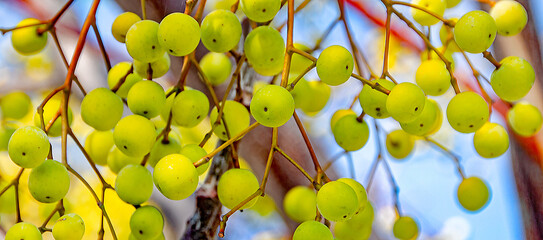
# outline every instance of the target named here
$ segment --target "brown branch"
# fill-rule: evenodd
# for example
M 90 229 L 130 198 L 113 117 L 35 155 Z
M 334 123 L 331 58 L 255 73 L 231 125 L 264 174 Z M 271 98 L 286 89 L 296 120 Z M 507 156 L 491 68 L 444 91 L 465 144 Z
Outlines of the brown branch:
M 460 93 L 460 90 L 458 86 L 457 80 L 453 73 L 452 67 L 452 63 L 448 60 L 446 58 L 443 53 L 442 53 L 430 43 L 430 41 L 420 30 L 416 28 L 414 24 L 401 13 L 396 10 L 393 8 L 391 8 L 394 14 L 404 22 L 406 23 L 408 27 L 414 30 L 425 43 L 426 45 L 432 49 L 445 64 L 448 71 L 451 77 L 451 84 L 456 94 Z M 386 0 L 381 0 L 386 6 Z
M 496 69 L 500 68 L 501 64 L 493 57 L 492 53 L 489 52 L 489 51 L 485 51 L 482 53 L 484 58 L 485 58 L 496 67 Z
M 322 176 L 326 182 L 330 181 L 330 180 L 322 169 L 313 148 L 308 136 L 307 135 L 302 123 L 298 116 L 297 115 L 295 111 L 293 115 L 299 130 L 303 138 L 307 148 L 311 156 L 311 158 L 313 162 L 314 167 L 318 175 L 322 174 Z M 320 178 L 318 178 L 316 183 L 320 183 Z
M 283 65 L 281 84 L 282 87 L 286 87 L 288 83 L 288 80 L 290 69 L 292 54 L 292 52 L 288 50 L 292 48 L 293 48 L 293 37 L 294 15 L 294 0 L 288 0 L 288 9 L 287 30 L 287 43 L 286 48 L 287 50 L 285 54 L 284 67 Z
M 94 23 L 93 21 L 92 26 L 93 30 L 95 34 L 99 47 L 101 53 L 103 57 L 107 72 L 108 70 L 108 73 L 111 68 L 111 64 L 109 59 L 108 54 L 106 50 L 98 28 L 95 21 Z

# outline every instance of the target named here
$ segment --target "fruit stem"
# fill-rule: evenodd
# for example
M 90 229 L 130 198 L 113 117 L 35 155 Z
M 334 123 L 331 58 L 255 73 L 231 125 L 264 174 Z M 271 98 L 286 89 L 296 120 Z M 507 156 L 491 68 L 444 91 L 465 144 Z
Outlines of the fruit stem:
M 288 9 L 287 30 L 287 39 L 286 43 L 287 43 L 284 63 L 281 82 L 281 86 L 286 88 L 288 83 L 288 79 L 290 70 L 292 51 L 289 51 L 289 49 L 293 48 L 293 32 L 294 10 L 294 0 L 288 0 Z
M 491 7 L 493 7 L 496 3 L 495 1 L 489 0 L 475 0 L 481 3 L 487 4 Z
M 501 64 L 493 57 L 492 53 L 489 52 L 489 51 L 485 51 L 482 53 L 485 59 L 486 58 L 490 62 L 497 68 L 495 69 L 499 69 L 501 66 Z
M 423 138 L 428 142 L 439 148 L 442 152 L 449 156 L 454 162 L 456 166 L 458 172 L 462 179 L 465 179 L 465 174 L 462 167 L 460 162 L 459 159 L 456 154 L 455 154 L 450 150 L 443 145 L 436 141 L 428 137 Z
M 238 140 L 244 135 L 246 134 L 255 128 L 260 125 L 257 121 L 251 125 L 227 141 L 222 144 L 214 150 L 194 163 L 194 167 L 198 167 L 208 162 L 212 157 L 218 153 L 223 149 L 230 145 L 234 142 Z
M 480 77 L 486 80 L 490 85 L 490 82 L 482 75 L 477 71 L 469 59 L 465 52 L 466 51 L 461 50 L 461 52 L 472 71 L 474 77 L 476 81 L 486 102 L 488 103 L 489 107 L 489 113 L 492 113 L 492 107 L 494 102 L 483 87 L 480 80 Z
M 392 8 L 393 13 L 404 22 L 408 25 L 408 27 L 414 30 L 425 43 L 426 45 L 432 49 L 445 64 L 448 71 L 451 77 L 451 84 L 456 94 L 460 93 L 460 90 L 458 86 L 457 80 L 453 73 L 454 73 L 452 69 L 452 63 L 448 60 L 446 58 L 443 53 L 442 53 L 433 46 L 430 41 L 421 31 L 416 28 L 414 24 L 401 13 L 396 10 Z
M 345 32 L 349 41 L 350 46 L 353 52 L 353 59 L 355 63 L 356 68 L 359 75 L 364 75 L 358 59 L 358 56 L 360 56 L 366 67 L 369 71 L 370 72 L 370 76 L 374 77 L 375 75 L 371 69 L 367 61 L 364 56 L 359 50 L 355 42 L 349 26 L 346 19 L 346 15 L 344 7 L 344 1 L 346 0 L 338 0 L 338 5 L 340 13 L 339 19 L 342 21 L 344 26 Z
M 77 138 L 71 129 L 69 129 L 68 132 L 72 139 L 76 144 L 87 160 L 87 161 L 100 180 L 100 181 L 104 187 L 107 187 L 112 188 L 105 180 L 101 174 L 96 166 L 95 162 L 92 160 L 90 156 L 81 143 Z
M 322 41 L 325 40 L 326 36 L 327 38 L 331 32 L 337 24 L 338 23 L 342 20 L 339 17 L 333 21 L 325 30 L 319 39 L 317 39 L 315 45 L 311 51 L 312 52 L 320 48 Z
M 275 146 L 275 151 L 279 152 L 283 157 L 284 157 L 300 171 L 311 183 L 311 184 L 315 185 L 316 183 L 312 177 L 293 159 L 280 148 L 277 146 L 276 148 Z
M 438 19 L 446 25 L 452 28 L 452 27 L 456 26 L 455 25 L 454 21 L 450 21 L 445 19 L 441 16 L 423 7 L 413 4 L 405 2 L 397 1 L 390 1 L 390 4 L 393 5 L 402 5 L 417 9 L 426 13 Z M 388 6 L 386 3 L 384 4 Z
M 220 224 L 220 229 L 218 234 L 220 238 L 223 238 L 224 236 L 224 232 L 226 227 L 226 223 L 231 215 L 237 211 L 243 206 L 256 197 L 263 194 L 263 190 L 259 189 L 257 191 L 248 197 L 224 215 L 222 217 Z
M 389 178 L 389 181 L 392 186 L 393 190 L 393 194 L 394 204 L 397 211 L 400 216 L 401 216 L 401 208 L 400 204 L 399 195 L 400 189 L 396 181 L 394 176 L 388 163 L 385 159 L 382 159 L 382 161 L 386 171 Z
M 304 0 L 303 2 L 299 4 L 297 8 L 295 9 L 294 14 L 298 13 L 300 11 L 306 7 L 307 5 L 311 0 Z M 277 29 L 280 33 L 281 31 L 287 23 L 289 21 L 287 21 L 285 22 L 278 27 L 277 28 Z
M 65 163 L 64 165 L 68 171 L 69 172 L 73 175 L 80 180 L 80 181 L 89 191 L 95 200 L 99 208 L 101 209 L 102 215 L 106 220 L 109 226 L 113 239 L 117 240 L 117 237 L 114 228 L 110 219 L 105 209 L 104 204 L 98 197 L 96 193 L 87 181 L 76 171 L 69 165 Z
M 363 117 L 365 116 L 365 112 L 363 110 L 362 112 L 356 119 L 359 123 L 363 123 L 364 122 Z
M 103 57 L 107 72 L 111 69 L 111 64 L 109 59 L 108 54 L 105 48 L 101 35 L 97 26 L 96 22 L 93 22 L 92 25 L 93 30 L 95 34 L 100 51 Z
M 58 51 L 61 56 L 61 57 L 66 68 L 67 69 L 69 68 L 69 64 L 65 55 L 63 51 L 57 36 L 55 28 L 52 28 L 50 31 Z M 87 93 L 79 81 L 76 75 L 74 73 L 73 80 L 76 84 L 83 94 L 85 97 Z
M 382 73 L 380 77 L 382 79 L 383 79 L 387 76 L 389 65 L 388 66 L 389 61 L 389 57 L 390 39 L 390 34 L 391 30 L 390 29 L 392 12 L 391 10 L 392 6 L 390 5 L 386 5 L 386 11 L 387 13 L 385 31 L 385 45 L 383 63 Z
M 142 19 L 145 20 L 147 19 L 146 4 L 146 0 L 142 0 L 140 1 L 141 5 L 142 15 Z
M 323 166 L 323 171 L 327 171 L 331 166 L 334 163 L 340 159 L 344 154 L 349 153 L 346 151 L 342 151 L 336 154 L 337 155 L 332 155 L 332 157 L 328 158 L 327 164 Z
M 59 216 L 62 216 L 64 211 L 63 200 L 62 198 L 55 206 L 55 207 L 41 225 L 40 230 L 42 229 L 46 229 L 46 227 L 48 223 L 54 215 L 55 213 L 59 212 Z M 41 232 L 43 233 L 45 230 Z
M 322 169 L 320 165 L 318 160 L 311 143 L 308 137 L 301 121 L 298 117 L 296 111 L 295 113 L 294 111 L 293 116 L 300 132 L 303 138 L 309 152 L 311 156 L 312 161 L 318 176 L 321 174 L 325 181 L 325 182 L 329 182 L 330 180 L 326 175 L 326 174 Z M 317 177 L 319 183 L 320 181 L 320 177 Z

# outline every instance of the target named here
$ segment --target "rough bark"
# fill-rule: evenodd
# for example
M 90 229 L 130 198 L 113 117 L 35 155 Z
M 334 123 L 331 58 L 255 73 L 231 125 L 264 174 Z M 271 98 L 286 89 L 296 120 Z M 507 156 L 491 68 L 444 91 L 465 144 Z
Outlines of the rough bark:
M 216 186 L 220 176 L 229 168 L 229 163 L 231 163 L 231 148 L 227 147 L 214 158 L 211 164 L 208 175 L 204 183 L 196 193 L 196 210 L 192 218 L 188 221 L 182 238 L 183 240 L 202 239 L 214 239 L 218 233 L 216 232 L 220 222 L 221 210 L 222 206 L 219 201 L 216 190 Z M 222 144 L 224 142 L 219 140 L 218 144 Z

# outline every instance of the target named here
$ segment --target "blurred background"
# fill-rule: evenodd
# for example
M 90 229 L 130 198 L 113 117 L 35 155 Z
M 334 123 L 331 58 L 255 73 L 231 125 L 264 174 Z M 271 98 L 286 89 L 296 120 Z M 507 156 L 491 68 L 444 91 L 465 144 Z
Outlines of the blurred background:
M 456 189 L 461 179 L 451 158 L 435 147 L 422 140 L 416 142 L 414 151 L 407 159 L 397 160 L 385 153 L 385 159 L 389 164 L 400 189 L 399 196 L 403 213 L 417 217 L 421 229 L 420 239 L 536 239 L 541 236 L 541 222 L 536 222 L 543 214 L 537 207 L 543 200 L 536 191 L 541 179 L 540 155 L 526 150 L 526 146 L 531 146 L 539 153 L 541 134 L 531 139 L 511 138 L 517 140 L 506 154 L 494 159 L 484 159 L 478 156 L 473 147 L 472 134 L 458 134 L 444 121 L 442 127 L 432 138 L 445 146 L 458 156 L 467 175 L 483 178 L 491 188 L 491 200 L 487 207 L 476 213 L 465 212 L 456 201 Z M 332 170 L 340 177 L 352 177 L 366 186 L 370 169 L 378 153 L 379 145 L 383 148 L 386 135 L 377 133 L 372 127 L 369 141 L 363 149 L 335 158 L 343 151 L 335 142 L 329 126 L 330 117 L 337 109 L 348 108 L 363 86 L 357 81 L 351 80 L 341 86 L 333 87 L 331 99 L 325 109 L 315 117 L 299 113 L 317 150 L 322 164 L 333 161 Z M 9 33 L 0 37 L 0 94 L 21 90 L 29 93 L 36 107 L 51 89 L 61 85 L 65 78 L 66 70 L 52 40 L 41 54 L 29 57 L 22 56 L 13 51 Z M 384 28 L 367 16 L 385 20 L 385 9 L 379 0 L 355 0 L 366 13 L 346 2 L 347 18 L 356 43 L 375 72 L 381 72 L 384 44 Z M 225 239 L 286 239 L 291 228 L 279 212 L 275 211 L 263 216 L 255 211 L 248 210 L 233 215 L 228 222 Z M 328 26 L 339 16 L 337 2 L 328 0 L 313 0 L 295 16 L 294 41 L 312 47 Z M 391 44 L 391 73 L 399 82 L 414 81 L 415 72 L 420 62 L 420 52 L 424 45 L 399 19 L 393 19 L 393 25 L 403 34 L 403 38 L 393 37 Z M 393 207 L 393 189 L 381 163 L 377 170 L 369 196 L 375 208 L 372 239 L 393 239 L 392 228 L 396 216 Z M 116 41 L 111 34 L 111 25 L 116 16 L 128 9 L 139 9 L 139 1 L 102 0 L 96 18 L 97 25 L 112 64 L 131 60 L 124 45 Z M 0 28 L 11 28 L 24 18 L 50 19 L 66 1 L 54 0 L 0 0 Z M 86 90 L 107 86 L 107 72 L 93 30 L 88 33 L 87 42 L 77 68 L 76 74 Z M 195 196 L 181 201 L 168 200 L 155 191 L 151 200 L 162 209 L 167 220 L 166 239 L 179 239 L 183 232 L 186 220 L 194 213 Z M 70 59 L 80 30 L 92 0 L 77 0 L 60 20 L 56 30 L 63 49 Z M 88 239 L 94 239 L 99 227 L 100 213 L 86 190 L 74 179 L 68 198 L 68 210 L 80 213 L 86 223 Z M 534 41 L 540 42 L 538 35 L 528 38 L 524 35 L 517 37 L 499 37 L 493 51 L 510 55 L 540 57 L 539 48 L 533 48 Z M 120 236 L 127 236 L 127 221 L 133 208 L 117 199 L 112 192 L 106 200 Z M 31 198 L 25 188 L 22 203 L 23 217 L 34 224 L 40 224 L 54 205 L 39 204 Z M 456 53 L 455 58 L 455 75 L 459 78 L 462 91 L 476 87 L 471 71 L 462 56 Z M 99 184 L 79 150 L 70 142 L 69 157 L 75 168 L 95 185 Z M 529 4 L 529 19 L 536 32 L 543 31 L 543 0 L 526 0 Z M 349 46 L 344 27 L 339 23 L 321 44 L 322 49 L 331 45 Z M 463 0 L 459 5 L 445 12 L 445 18 L 459 17 L 472 9 L 480 9 L 482 5 L 475 0 Z M 9 196 L 1 196 L 0 225 L 4 231 L 14 222 Z M 210 123 L 204 123 L 195 130 L 181 129 L 184 143 L 199 142 Z M 177 81 L 182 62 L 173 60 L 170 73 L 156 80 L 166 88 Z M 467 54 L 482 75 L 489 77 L 494 67 L 480 55 Z M 1 179 L 11 179 L 17 169 L 3 151 L 0 160 Z M 82 143 L 90 130 L 75 113 L 73 128 Z M 526 99 L 541 109 L 539 74 L 536 84 Z M 386 133 L 398 129 L 399 125 L 390 118 L 377 123 Z M 435 98 L 443 111 L 454 92 L 450 89 L 446 94 Z M 270 24 L 278 27 L 286 21 L 286 6 Z M 76 89 L 70 105 L 76 113 L 83 95 Z M 181 1 L 170 0 L 163 12 L 171 12 L 183 7 Z M 441 24 L 432 27 L 432 43 L 440 47 L 438 32 Z M 490 121 L 506 125 L 502 114 L 494 110 Z M 60 155 L 60 137 L 52 140 L 55 157 Z M 221 6 L 219 0 L 208 0 L 206 12 Z M 408 7 L 395 7 L 411 19 Z M 103 168 L 109 181 L 113 183 L 115 175 Z M 208 151 L 214 149 L 216 138 L 205 146 Z M 307 74 L 306 79 L 314 79 L 318 76 L 314 70 Z M 534 68 L 541 69 L 540 60 L 531 61 Z M 31 124 L 33 116 L 27 116 L 26 122 L 15 124 Z M 358 113 L 362 112 L 358 103 L 352 108 Z M 281 33 L 286 39 L 286 26 Z M 150 12 L 154 5 L 148 0 Z M 244 15 L 238 9 L 238 15 L 241 19 Z M 277 208 L 282 208 L 276 197 Z M 529 201 L 534 202 L 532 206 L 526 206 Z M 317 57 L 321 50 L 312 53 Z M 253 76 L 259 80 L 267 78 Z

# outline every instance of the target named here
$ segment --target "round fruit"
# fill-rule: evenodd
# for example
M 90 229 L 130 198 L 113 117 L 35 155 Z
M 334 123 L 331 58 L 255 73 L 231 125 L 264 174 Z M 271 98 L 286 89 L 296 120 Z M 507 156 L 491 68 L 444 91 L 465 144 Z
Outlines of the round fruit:
M 446 3 L 442 0 L 413 0 L 411 4 L 416 5 L 428 11 L 440 16 L 443 16 L 446 7 Z M 419 10 L 415 8 L 411 8 L 411 13 L 415 21 L 420 24 L 424 26 L 430 26 L 435 24 L 439 22 L 439 19 L 425 12 L 426 11 Z
M 337 45 L 332 46 L 328 47 L 322 51 L 317 60 L 316 65 L 317 73 L 320 79 L 325 83 L 332 86 L 336 86 L 341 84 L 347 81 L 350 77 L 353 71 L 354 61 L 353 57 L 349 51 L 345 48 L 341 46 Z
M 414 141 L 413 137 L 409 134 L 402 130 L 396 130 L 389 133 L 386 138 L 386 148 L 390 155 L 397 159 L 402 159 L 408 156 L 412 151 L 414 147 Z
M 129 91 L 132 86 L 137 82 L 142 80 L 142 77 L 137 74 L 133 73 L 128 74 L 133 65 L 129 62 L 120 62 L 111 68 L 108 74 L 107 80 L 109 88 L 112 89 L 124 78 L 124 82 L 122 84 L 115 93 L 122 98 L 126 98 Z
M 62 216 L 56 221 L 53 227 L 52 231 L 53 237 L 57 240 L 79 240 L 83 238 L 85 231 L 85 225 L 83 219 L 78 215 L 74 213 L 70 213 Z
M 285 88 L 275 85 L 266 85 L 258 90 L 253 96 L 250 105 L 250 112 L 257 122 L 267 127 L 278 127 L 283 125 L 290 119 L 294 112 L 295 104 L 293 97 Z
M 491 85 L 496 94 L 501 98 L 507 101 L 515 101 L 520 99 L 526 95 L 529 92 L 533 85 L 535 80 L 535 72 L 530 63 L 520 57 L 508 56 L 500 61 L 501 66 L 494 71 L 491 76 Z
M 414 121 L 406 123 L 400 123 L 401 128 L 407 133 L 419 136 L 424 136 L 432 134 L 435 129 L 440 127 L 442 122 L 442 115 L 441 110 L 437 102 L 431 99 L 426 98 L 426 102 L 425 107 L 422 112 L 420 116 L 415 119 Z
M 128 106 L 133 113 L 143 116 L 150 119 L 159 115 L 166 102 L 166 96 L 163 88 L 157 83 L 153 81 L 140 81 L 133 85 L 133 86 L 128 93 L 127 100 Z
M 26 126 L 17 129 L 12 135 L 8 144 L 8 153 L 12 161 L 19 166 L 25 168 L 33 168 L 39 166 L 46 158 L 50 150 L 50 146 L 48 138 L 44 131 L 36 127 L 30 126 Z
M 313 62 L 309 59 L 299 54 L 295 53 L 293 53 L 291 58 L 290 73 L 294 75 L 303 73 L 308 67 L 312 65 Z M 311 49 L 305 45 L 300 43 L 294 43 L 293 45 L 296 49 L 309 53 L 311 52 Z
M 167 141 L 164 141 L 164 137 L 162 137 L 155 142 L 150 152 L 148 160 L 148 164 L 153 167 L 154 167 L 159 160 L 168 155 L 171 154 L 179 153 L 181 149 L 181 143 L 178 136 L 173 132 L 170 131 L 168 137 Z
M 28 18 L 19 22 L 15 27 L 21 27 L 12 31 L 11 41 L 14 48 L 17 52 L 23 55 L 32 55 L 37 53 L 44 49 L 47 43 L 47 32 L 39 33 L 39 29 L 44 30 L 45 25 L 35 25 L 41 22 L 37 19 L 32 18 Z M 30 27 L 24 27 L 22 26 L 28 26 Z M 34 25 L 36 26 L 29 26 L 30 25 Z
M 157 33 L 159 33 L 159 25 L 157 22 L 150 20 L 143 20 L 133 24 L 128 31 L 126 35 L 126 47 L 128 52 L 133 59 L 143 62 L 151 62 L 159 60 L 163 56 L 165 49 L 161 46 L 157 37 Z
M 171 112 L 172 112 L 172 106 L 174 101 L 176 97 L 176 95 L 177 94 L 173 93 L 166 98 L 166 102 L 163 108 L 162 107 L 162 112 L 160 113 L 160 117 L 163 121 L 161 122 L 167 123 L 168 119 L 169 120 Z M 175 126 L 179 126 L 173 117 L 172 118 L 171 124 Z M 166 92 L 166 96 L 172 90 L 170 89 L 169 88 Z
M 121 98 L 115 94 L 110 90 L 106 88 L 96 88 L 87 94 L 83 99 L 81 103 L 81 116 L 84 122 L 97 130 L 102 131 L 111 130 L 122 117 L 124 107 Z
M 200 66 L 203 73 L 211 83 L 211 84 L 216 86 L 221 84 L 228 79 L 232 70 L 232 64 L 228 56 L 222 53 L 208 52 L 200 61 Z
M 184 56 L 194 51 L 196 48 L 200 40 L 200 27 L 197 21 L 192 16 L 182 13 L 176 12 L 168 15 L 160 22 L 160 26 L 158 28 L 158 39 L 163 48 L 171 55 L 176 56 Z
M 30 97 L 25 93 L 21 91 L 16 91 L 8 93 L 0 98 L 0 110 L 1 108 L 3 118 L 21 119 L 27 115 L 29 111 L 32 107 L 32 103 Z
M 266 22 L 272 20 L 275 16 L 281 7 L 281 0 L 241 0 L 240 2 L 241 8 L 243 12 L 250 20 L 257 22 Z
M 388 95 L 380 91 L 374 89 L 366 83 L 362 89 L 359 95 L 359 102 L 364 112 L 374 118 L 380 119 L 387 118 L 390 116 L 386 108 L 386 102 Z M 394 83 L 388 80 L 384 79 L 379 79 L 375 80 L 372 80 L 382 86 L 388 90 L 391 90 L 395 85 Z
M 449 73 L 444 63 L 439 59 L 435 59 L 422 62 L 416 72 L 416 82 L 419 87 L 423 90 L 425 94 L 433 96 L 438 96 L 444 94 L 449 88 L 451 84 L 450 82 L 451 78 Z
M 133 71 L 137 73 L 140 77 L 145 78 L 150 80 L 158 78 L 163 76 L 169 71 L 170 65 L 170 56 L 165 52 L 162 57 L 155 61 L 149 63 L 136 60 L 134 60 L 133 65 Z
M 0 126 L 0 151 L 7 151 L 8 149 L 8 144 L 11 137 L 14 132 L 15 132 L 16 128 L 16 127 L 9 124 L 5 124 L 4 126 Z
M 116 17 L 112 25 L 111 30 L 113 37 L 118 41 L 122 43 L 126 43 L 125 42 L 126 35 L 131 26 L 135 23 L 141 21 L 141 18 L 136 14 L 132 12 L 124 12 Z
M 151 196 L 153 189 L 153 179 L 151 173 L 144 166 L 138 165 L 129 164 L 121 169 L 118 174 L 115 183 L 115 190 L 121 200 L 133 205 L 139 205 L 143 203 L 148 200 Z
M 360 226 L 353 226 L 346 221 L 347 222 L 339 222 L 334 225 L 334 230 L 333 232 L 335 237 L 339 240 L 366 240 L 370 238 L 372 230 L 371 225 L 371 224 L 364 225 Z
M 201 92 L 197 90 L 188 89 L 183 91 L 176 96 L 172 105 L 172 117 L 175 122 L 180 126 L 189 128 L 193 127 L 200 123 L 207 115 L 209 111 L 209 101 L 206 95 Z
M 130 164 L 140 164 L 142 161 L 142 157 L 131 157 L 126 155 L 122 152 L 115 146 L 111 149 L 111 150 L 107 158 L 107 164 L 110 170 L 114 173 L 118 173 L 121 169 Z
M 304 105 L 300 107 L 305 113 L 310 115 L 315 114 L 320 111 L 326 106 L 331 94 L 331 90 L 330 86 L 320 81 L 308 81 L 310 95 L 308 98 L 310 103 Z
M 534 106 L 529 103 L 525 102 L 519 102 L 512 107 L 509 111 L 507 115 L 507 119 L 513 131 L 517 134 L 524 137 L 529 137 L 535 135 L 541 128 L 543 122 L 543 118 L 541 112 Z
M 360 210 L 356 213 L 348 220 L 341 223 L 344 223 L 348 225 L 352 228 L 370 227 L 371 228 L 372 223 L 374 219 L 374 209 L 371 202 L 368 200 L 365 208 Z
M 451 64 L 451 69 L 454 73 L 455 67 L 455 61 L 453 57 L 453 53 L 455 53 L 450 48 L 446 48 L 442 46 L 435 49 L 439 52 L 442 53 L 442 54 L 446 61 L 450 62 Z M 443 61 L 435 51 L 431 50 L 430 49 L 430 53 L 428 53 L 428 50 L 424 50 L 421 54 L 421 62 L 433 59 L 435 59 Z M 457 50 L 460 51 L 462 50 Z
M 340 109 L 335 112 L 331 118 L 330 123 L 331 129 L 334 129 L 335 126 L 339 119 L 340 119 L 347 115 L 352 115 L 357 116 L 355 112 L 350 109 Z
M 310 92 L 311 90 L 308 81 L 307 81 L 303 78 L 301 78 L 290 92 L 295 102 L 295 108 L 302 108 L 313 103 L 312 102 L 311 96 L 315 94 Z M 292 77 L 291 77 L 288 82 L 289 86 L 295 79 L 296 78 Z
M 293 220 L 297 222 L 302 222 L 312 220 L 314 220 L 316 216 L 316 195 L 314 191 L 304 186 L 297 186 L 290 189 L 286 194 L 283 200 L 283 208 L 287 216 Z
M 207 49 L 213 52 L 219 52 L 221 53 L 229 51 L 237 46 L 241 37 L 242 29 L 241 24 L 235 14 L 230 11 L 224 10 L 214 10 L 203 19 L 201 26 L 201 36 L 202 42 Z
M 245 200 L 256 192 L 259 188 L 259 183 L 256 177 L 250 170 L 242 169 L 238 169 L 234 168 L 227 171 L 221 176 L 218 182 L 217 189 L 217 194 L 220 202 L 227 208 L 232 209 L 239 205 Z M 257 198 L 255 197 L 245 204 L 238 209 L 240 210 L 249 208 L 256 203 Z
M 364 186 L 355 180 L 350 178 L 341 178 L 336 181 L 339 181 L 347 184 L 356 192 L 358 200 L 358 205 L 357 212 L 362 209 L 363 210 L 367 204 L 368 199 L 367 198 L 367 194 L 365 189 Z
M 470 177 L 463 180 L 458 187 L 457 192 L 458 201 L 464 209 L 474 212 L 479 210 L 483 208 L 488 204 L 490 197 L 490 192 L 488 187 L 486 183 L 481 179 L 477 177 Z
M 480 10 L 476 10 L 467 13 L 460 18 L 456 24 L 454 30 L 454 39 L 458 46 L 464 51 L 472 53 L 480 53 L 488 49 L 494 41 L 497 31 L 497 27 L 493 18 L 486 12 Z
M 207 153 L 203 148 L 196 144 L 185 144 L 179 153 L 182 155 L 186 156 L 188 158 L 194 163 L 207 155 Z M 209 168 L 210 162 L 208 162 L 196 168 L 198 175 L 201 175 L 206 172 L 207 169 Z
M 443 46 L 447 45 L 447 50 L 451 52 L 460 52 L 461 50 L 456 43 L 454 39 L 453 30 L 454 28 L 451 27 L 445 24 L 443 24 L 440 29 L 439 34 L 440 40 L 443 45 Z M 450 18 L 452 19 L 448 19 L 448 21 L 452 21 L 455 25 L 458 20 L 458 18 Z
M 489 119 L 489 108 L 487 102 L 479 95 L 473 92 L 467 91 L 456 95 L 452 98 L 447 107 L 447 118 L 450 125 L 457 131 L 463 133 L 469 133 L 474 132 L 484 125 L 484 123 Z
M 281 72 L 283 67 L 285 51 L 285 46 L 284 41 L 280 33 L 275 28 L 267 26 L 260 26 L 250 32 L 245 40 L 244 47 L 247 59 L 257 73 L 266 76 L 272 76 Z
M 336 143 L 341 147 L 347 151 L 355 151 L 360 149 L 367 143 L 369 136 L 369 129 L 367 124 L 364 120 L 359 120 L 357 116 L 349 114 L 338 119 L 334 126 L 332 130 Z
M 437 111 L 436 112 L 437 118 L 434 123 L 431 129 L 427 134 L 426 132 L 426 136 L 431 135 L 439 131 L 441 128 L 443 121 L 443 114 L 441 109 L 437 103 L 433 99 L 431 102 L 436 105 L 435 106 Z
M 323 185 L 317 193 L 317 206 L 319 210 L 323 217 L 331 221 L 339 222 L 348 220 L 355 214 L 358 209 L 358 200 L 357 193 L 347 184 L 343 182 L 337 181 L 332 181 Z
M 396 120 L 401 123 L 404 122 L 404 123 L 414 121 L 417 117 L 421 115 L 426 103 L 426 98 L 423 91 L 416 85 L 412 83 L 407 82 L 403 82 L 393 87 L 390 93 L 387 98 L 386 103 L 386 108 L 389 114 Z
M 292 239 L 295 240 L 333 240 L 334 238 L 332 234 L 328 228 L 323 224 L 319 222 L 313 220 L 304 222 L 297 227 L 293 235 Z
M 50 203 L 58 201 L 64 197 L 68 191 L 70 186 L 70 178 L 66 167 L 59 162 L 52 160 L 46 160 L 39 166 L 33 169 L 30 173 L 28 183 L 28 187 L 31 194 L 37 201 L 44 203 Z
M 97 164 L 103 166 L 107 164 L 108 155 L 110 151 L 114 144 L 113 135 L 113 131 L 99 131 L 95 130 L 88 135 L 85 141 L 84 147 L 87 152 L 92 160 Z
M 149 239 L 153 239 L 161 234 L 163 230 L 164 226 L 164 219 L 161 212 L 156 208 L 152 206 L 147 205 L 136 209 L 132 215 L 130 219 L 129 227 L 132 232 L 132 236 L 140 240 Z
M 115 144 L 120 151 L 129 156 L 136 157 L 142 157 L 148 153 L 149 153 L 156 139 L 156 133 L 154 125 L 150 120 L 138 115 L 130 115 L 125 117 L 118 122 L 113 132 L 113 135 Z
M 214 132 L 220 139 L 226 141 L 231 138 L 237 135 L 248 127 L 250 123 L 250 115 L 248 111 L 244 105 L 238 102 L 230 100 L 227 100 L 223 109 L 222 117 L 219 125 L 215 126 Z M 215 123 L 218 117 L 218 111 L 217 107 L 214 107 L 210 115 L 210 121 L 213 125 Z M 226 122 L 226 129 L 223 121 L 223 120 Z
M 402 216 L 395 221 L 393 228 L 393 232 L 395 237 L 402 240 L 407 240 L 414 239 L 418 236 L 419 232 L 419 228 L 417 223 L 412 217 L 406 216 Z
M 494 123 L 486 122 L 480 129 L 475 132 L 473 140 L 474 145 L 475 149 L 479 155 L 485 158 L 494 158 L 500 156 L 506 152 L 509 146 L 509 137 L 504 127 L 498 124 Z
M 10 227 L 5 236 L 5 240 L 42 240 L 42 236 L 41 233 L 38 228 L 34 225 L 29 223 L 24 222 L 20 222 Z
M 187 198 L 196 190 L 198 183 L 198 173 L 191 160 L 185 156 L 180 154 L 170 154 L 163 158 L 155 165 L 153 175 L 154 182 L 160 192 L 166 197 L 172 200 L 181 200 Z
M 148 240 L 165 240 L 165 238 L 164 233 L 162 233 L 160 234 L 155 237 L 151 239 Z M 131 233 L 128 239 L 129 240 L 138 240 L 137 236 L 136 238 L 135 235 L 132 233 Z
M 263 196 L 259 196 L 257 197 L 258 199 L 256 203 L 249 209 L 258 213 L 260 216 L 265 217 L 270 215 L 276 208 L 274 200 L 269 195 L 265 195 Z
M 446 4 L 447 4 L 447 8 L 451 8 L 456 6 L 462 1 L 460 0 L 445 0 Z
M 527 23 L 528 19 L 528 15 L 525 8 L 517 1 L 497 1 L 494 5 L 490 10 L 490 15 L 494 18 L 498 30 L 498 34 L 505 36 L 510 36 L 515 35 L 519 33 L 523 30 Z

